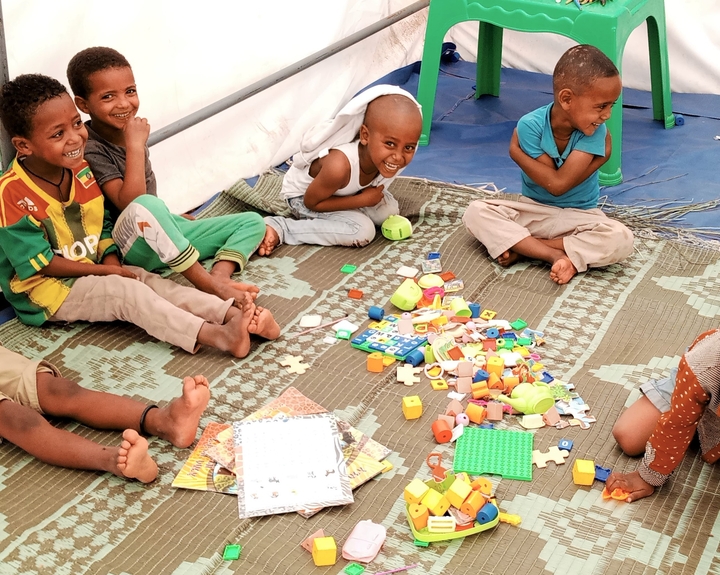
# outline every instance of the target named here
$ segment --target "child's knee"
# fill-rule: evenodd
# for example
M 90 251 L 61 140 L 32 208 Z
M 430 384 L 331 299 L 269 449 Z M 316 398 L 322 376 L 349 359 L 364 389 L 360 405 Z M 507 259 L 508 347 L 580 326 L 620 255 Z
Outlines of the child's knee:
M 368 218 L 358 222 L 357 229 L 352 237 L 351 245 L 354 247 L 363 247 L 372 242 L 376 234 L 376 228 L 374 223 Z
M 7 433 L 11 431 L 18 434 L 25 434 L 38 427 L 43 423 L 44 419 L 39 413 L 30 408 L 14 402 L 8 399 L 0 400 L 0 429 L 4 429 Z
M 625 454 L 629 456 L 635 456 L 643 454 L 645 449 L 645 442 L 639 438 L 633 426 L 625 422 L 622 417 L 615 423 L 612 430 L 612 434 L 618 445 Z

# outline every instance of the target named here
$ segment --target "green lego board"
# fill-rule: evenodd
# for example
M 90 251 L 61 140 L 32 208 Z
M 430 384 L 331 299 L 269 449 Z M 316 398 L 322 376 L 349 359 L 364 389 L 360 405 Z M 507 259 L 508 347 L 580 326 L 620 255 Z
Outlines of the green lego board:
M 533 434 L 529 432 L 512 431 L 466 427 L 463 434 L 457 439 L 453 467 L 455 473 L 466 472 L 473 475 L 490 474 L 496 474 L 508 479 L 515 479 L 528 481 L 532 480 L 532 466 Z

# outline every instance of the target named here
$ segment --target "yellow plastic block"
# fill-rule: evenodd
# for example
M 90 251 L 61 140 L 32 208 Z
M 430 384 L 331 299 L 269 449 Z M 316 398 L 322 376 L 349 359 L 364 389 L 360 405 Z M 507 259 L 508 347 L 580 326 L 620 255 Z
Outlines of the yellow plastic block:
M 429 514 L 427 507 L 419 503 L 415 504 L 409 505 L 407 511 L 414 526 L 416 530 L 420 530 L 426 527 L 428 522 Z
M 458 481 L 457 477 L 445 494 L 451 505 L 459 509 L 468 495 L 472 492 L 471 486 L 463 481 Z
M 440 379 L 436 379 L 430 380 L 431 386 L 433 390 L 447 390 L 449 387 L 446 380 L 444 379 L 438 378 Z
M 385 367 L 387 367 L 393 364 L 397 360 L 393 357 L 388 355 L 383 355 L 383 360 L 382 360 L 384 368 Z
M 499 377 L 502 377 L 503 372 L 504 368 L 504 360 L 499 356 L 492 356 L 487 359 L 486 371 L 491 374 L 495 374 Z
M 497 314 L 497 312 L 487 309 L 483 309 L 480 315 L 480 318 L 489 321 L 493 319 Z
M 431 515 L 439 517 L 444 515 L 450 507 L 450 502 L 444 495 L 433 489 L 429 489 L 422 500 L 422 504 L 427 507 Z
M 402 404 L 402 410 L 405 417 L 408 420 L 420 418 L 422 414 L 422 402 L 419 396 L 407 396 L 403 397 Z
M 533 364 L 531 368 L 532 371 L 536 372 L 540 371 L 544 369 L 544 365 L 541 363 L 537 362 Z
M 421 480 L 417 478 L 411 481 L 405 488 L 404 493 L 404 498 L 407 504 L 415 504 L 420 503 L 430 489 L 431 488 Z
M 578 485 L 592 485 L 595 478 L 595 466 L 593 460 L 576 459 L 573 466 L 573 471 L 572 471 L 574 483 Z
M 492 484 L 490 480 L 483 477 L 479 477 L 471 483 L 471 489 L 478 491 L 486 497 L 490 497 L 492 492 Z
M 461 481 L 465 482 L 470 485 L 472 481 L 471 480 L 469 476 L 466 472 L 461 472 L 456 474 L 455 480 L 457 481 Z
M 313 560 L 316 566 L 325 566 L 334 565 L 337 560 L 337 549 L 335 541 L 333 537 L 318 537 L 313 540 L 313 548 L 312 552 Z

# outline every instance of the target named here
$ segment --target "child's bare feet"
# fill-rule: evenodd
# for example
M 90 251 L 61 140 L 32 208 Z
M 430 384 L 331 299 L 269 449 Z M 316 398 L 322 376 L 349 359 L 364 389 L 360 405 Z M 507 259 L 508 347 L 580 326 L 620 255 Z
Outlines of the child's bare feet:
M 125 478 L 136 479 L 144 483 L 149 483 L 155 480 L 158 474 L 158 469 L 157 465 L 150 456 L 148 452 L 148 445 L 147 440 L 139 435 L 135 430 L 128 429 L 123 432 L 123 440 L 118 450 L 116 463 L 118 471 L 117 475 Z
M 276 230 L 269 225 L 266 224 L 266 232 L 264 237 L 257 251 L 258 255 L 263 256 L 269 256 L 277 246 L 280 242 L 279 236 Z
M 259 292 L 259 288 L 254 285 L 241 282 L 237 282 L 228 277 L 218 275 L 210 273 L 213 280 L 211 292 L 224 300 L 230 299 L 234 299 L 236 306 L 242 308 L 245 301 L 254 301 Z
M 168 441 L 178 448 L 187 448 L 194 442 L 200 418 L 206 407 L 210 398 L 209 381 L 202 375 L 197 375 L 193 377 L 184 377 L 182 395 L 171 401 L 166 407 L 150 410 L 147 415 L 144 428 L 150 433 Z
M 498 264 L 504 267 L 508 267 L 512 265 L 518 261 L 522 259 L 522 255 L 512 250 L 507 250 L 500 255 L 496 260 Z
M 280 327 L 277 323 L 269 310 L 258 306 L 255 310 L 254 314 L 250 322 L 248 329 L 251 334 L 257 335 L 269 340 L 273 340 L 278 338 L 280 334 Z
M 577 270 L 568 257 L 562 257 L 553 263 L 550 273 L 550 278 L 556 283 L 560 285 L 566 284 L 578 273 Z

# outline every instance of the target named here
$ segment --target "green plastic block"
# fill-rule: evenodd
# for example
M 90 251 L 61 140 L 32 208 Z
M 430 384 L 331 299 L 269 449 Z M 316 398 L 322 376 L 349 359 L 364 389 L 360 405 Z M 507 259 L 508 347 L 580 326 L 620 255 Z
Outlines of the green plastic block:
M 466 427 L 463 434 L 457 440 L 453 467 L 455 473 L 466 472 L 473 475 L 490 474 L 500 475 L 507 479 L 532 481 L 532 466 L 533 434 L 528 432 L 475 428 Z
M 429 547 L 429 544 L 431 544 L 427 541 L 422 541 L 415 539 L 414 541 L 414 545 L 420 547 Z
M 345 567 L 344 572 L 348 575 L 361 575 L 365 571 L 365 567 L 364 567 L 357 563 L 352 562 Z
M 526 347 L 531 345 L 532 343 L 532 339 L 524 337 L 519 337 L 517 340 L 517 345 Z
M 339 339 L 349 340 L 351 338 L 352 334 L 351 330 L 345 329 L 338 329 L 336 332 L 336 338 Z
M 514 321 L 515 322 L 510 323 L 510 325 L 515 331 L 519 331 L 524 329 L 526 328 L 528 324 L 523 319 L 519 318 Z
M 223 560 L 227 561 L 231 560 L 235 560 L 239 559 L 241 553 L 242 547 L 239 545 L 226 545 L 223 554 Z
M 340 271 L 347 274 L 352 273 L 357 269 L 357 266 L 350 264 L 346 264 L 341 267 Z

